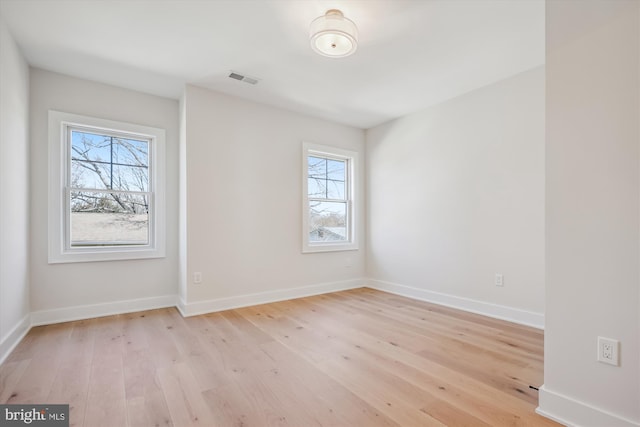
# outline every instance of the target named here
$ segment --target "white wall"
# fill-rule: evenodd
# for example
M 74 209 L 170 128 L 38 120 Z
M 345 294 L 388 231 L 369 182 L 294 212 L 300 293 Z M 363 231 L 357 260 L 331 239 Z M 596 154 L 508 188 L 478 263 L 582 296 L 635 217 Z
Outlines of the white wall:
M 633 1 L 612 2 L 585 0 L 579 1 L 547 1 L 547 52 L 546 237 L 547 282 L 546 287 L 545 382 L 540 395 L 540 411 L 576 425 L 589 426 L 613 426 L 640 425 L 639 287 L 640 283 L 640 171 L 639 155 L 640 97 L 640 3 Z M 596 361 L 597 335 L 621 340 L 621 367 L 605 365 Z
M 357 220 L 360 250 L 328 253 L 301 254 L 301 207 L 302 142 L 307 141 L 358 151 L 364 159 L 364 134 L 362 130 L 239 99 L 194 86 L 187 86 L 185 99 L 186 113 L 186 180 L 187 270 L 189 281 L 186 300 L 188 313 L 213 309 L 217 307 L 250 303 L 299 295 L 302 288 L 311 285 L 321 285 L 316 291 L 332 289 L 324 285 L 352 286 L 364 276 L 364 210 L 360 209 Z M 364 169 L 361 165 L 357 189 L 361 195 L 364 191 Z M 195 271 L 203 272 L 203 284 L 193 284 L 190 279 Z M 241 299 L 237 296 L 267 293 L 257 297 Z M 233 298 L 219 306 L 214 302 L 224 298 Z
M 31 133 L 31 309 L 37 312 L 34 319 L 36 323 L 68 317 L 81 316 L 84 312 L 68 308 L 93 304 L 103 304 L 88 311 L 89 316 L 114 311 L 156 306 L 175 300 L 178 289 L 178 170 L 179 113 L 177 101 L 145 94 L 37 69 L 31 69 L 31 106 L 30 111 Z M 166 130 L 167 212 L 166 258 L 144 260 L 59 264 L 47 264 L 47 181 L 48 177 L 47 148 L 48 109 L 162 128 Z M 147 299 L 133 304 L 125 304 L 121 301 Z M 49 311 L 55 309 L 66 309 L 56 312 Z
M 29 210 L 29 154 L 28 131 L 29 71 L 26 63 L 4 23 L 0 17 L 0 362 L 29 326 L 29 276 L 28 272 Z
M 469 93 L 439 105 L 378 126 L 367 132 L 368 239 L 367 272 L 373 286 L 383 289 L 531 324 L 541 325 L 544 308 L 544 69 L 540 67 Z M 494 273 L 504 274 L 504 287 L 494 286 Z

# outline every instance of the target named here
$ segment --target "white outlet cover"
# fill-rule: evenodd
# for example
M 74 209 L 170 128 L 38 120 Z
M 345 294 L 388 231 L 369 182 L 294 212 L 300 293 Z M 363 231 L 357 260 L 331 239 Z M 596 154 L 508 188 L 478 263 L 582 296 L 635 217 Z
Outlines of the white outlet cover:
M 597 337 L 598 346 L 597 361 L 615 366 L 619 366 L 619 342 L 620 341 L 603 337 Z

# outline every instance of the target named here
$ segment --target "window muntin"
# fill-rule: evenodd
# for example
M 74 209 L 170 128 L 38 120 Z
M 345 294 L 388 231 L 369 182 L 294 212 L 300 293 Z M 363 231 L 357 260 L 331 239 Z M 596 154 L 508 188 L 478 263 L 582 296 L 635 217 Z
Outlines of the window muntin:
M 49 263 L 100 261 L 165 257 L 165 224 L 165 130 L 156 128 L 49 110 Z
M 353 181 L 356 153 L 330 147 L 304 143 L 304 179 L 303 252 L 311 252 L 356 249 L 354 224 Z

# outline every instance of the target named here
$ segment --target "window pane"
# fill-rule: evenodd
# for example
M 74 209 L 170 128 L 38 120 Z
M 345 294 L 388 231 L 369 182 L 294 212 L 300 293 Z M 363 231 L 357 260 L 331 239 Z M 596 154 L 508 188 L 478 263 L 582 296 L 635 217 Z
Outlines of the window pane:
M 132 191 L 148 191 L 148 157 L 149 141 L 121 138 L 74 130 L 71 133 L 71 186 L 75 188 L 108 189 Z
M 148 191 L 148 169 L 143 167 L 119 166 L 113 166 L 113 189 L 117 190 L 132 191 L 141 191 L 145 192 Z
M 326 180 L 323 180 L 315 178 L 308 178 L 308 192 L 307 190 L 309 196 L 315 198 L 326 198 Z
M 122 138 L 117 138 L 113 137 L 113 162 L 122 165 L 139 166 L 145 167 L 148 166 L 148 141 L 144 141 Z
M 92 133 L 75 130 L 72 130 L 71 134 L 72 150 L 72 159 L 78 159 L 90 161 L 98 161 L 109 162 L 111 150 L 110 145 L 111 137 Z
M 327 160 L 323 158 L 314 157 L 309 155 L 308 160 L 308 176 L 311 178 L 326 179 L 327 177 L 326 173 L 327 167 Z
M 327 202 L 309 201 L 309 242 L 348 241 L 346 222 L 347 214 L 347 204 L 342 202 Z
M 84 191 L 73 191 L 71 195 L 70 241 L 72 247 L 85 246 L 143 245 L 147 245 L 149 241 L 149 226 L 148 199 L 147 195 L 120 193 L 114 194 Z
M 327 198 L 332 199 L 345 199 L 345 181 L 326 180 L 327 192 Z
M 108 170 L 99 164 L 95 163 L 83 162 L 72 160 L 71 165 L 71 181 L 70 185 L 75 188 L 107 189 L 107 186 L 110 179 L 108 176 Z
M 327 159 L 327 178 L 331 180 L 345 181 L 345 170 L 346 162 L 342 160 L 337 160 Z

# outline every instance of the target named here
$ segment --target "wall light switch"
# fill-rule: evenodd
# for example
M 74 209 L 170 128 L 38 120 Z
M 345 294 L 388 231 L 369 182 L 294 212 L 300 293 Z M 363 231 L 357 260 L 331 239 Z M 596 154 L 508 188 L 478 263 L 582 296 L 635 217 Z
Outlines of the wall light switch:
M 198 284 L 202 283 L 202 273 L 200 272 L 194 272 L 193 275 L 193 282 L 194 284 Z

